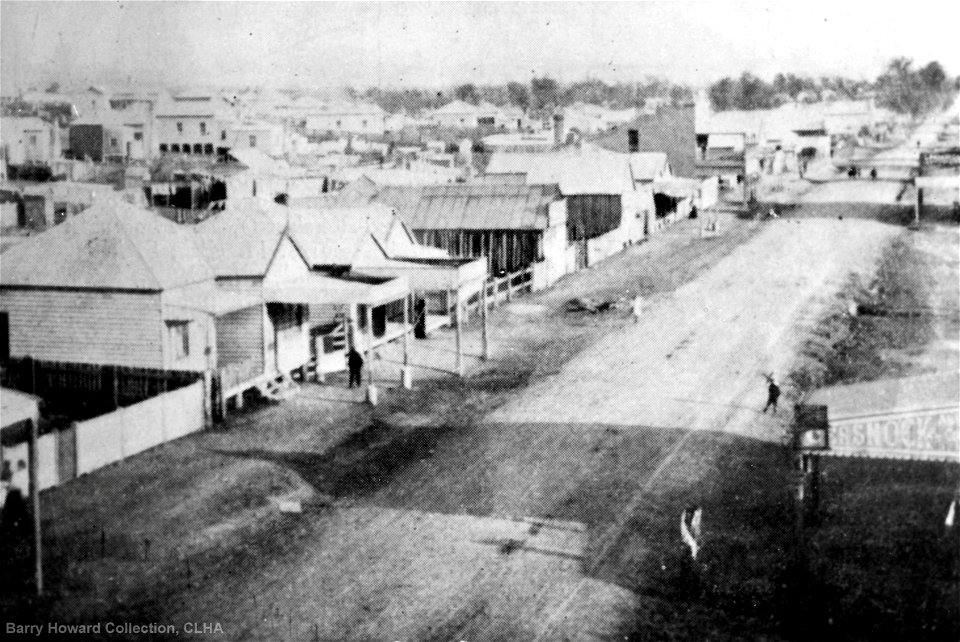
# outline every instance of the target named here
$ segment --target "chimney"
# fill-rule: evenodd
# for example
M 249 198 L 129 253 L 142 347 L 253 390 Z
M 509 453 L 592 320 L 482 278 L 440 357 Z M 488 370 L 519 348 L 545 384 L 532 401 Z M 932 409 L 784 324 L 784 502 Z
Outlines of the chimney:
M 628 151 L 631 153 L 635 153 L 639 152 L 639 129 L 628 129 Z
M 556 112 L 553 115 L 554 144 L 558 146 L 564 144 L 564 118 L 562 113 Z

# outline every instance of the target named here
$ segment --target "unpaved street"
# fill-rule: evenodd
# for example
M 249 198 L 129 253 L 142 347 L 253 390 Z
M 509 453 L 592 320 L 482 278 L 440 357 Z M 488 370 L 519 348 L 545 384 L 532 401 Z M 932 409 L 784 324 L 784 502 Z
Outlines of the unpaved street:
M 777 441 L 787 418 L 759 414 L 765 395 L 761 372 L 773 370 L 783 375 L 804 320 L 852 270 L 867 271 L 895 229 L 867 221 L 807 220 L 774 222 L 696 281 L 671 294 L 652 297 L 641 322 L 612 332 L 546 379 L 521 392 L 478 426 L 421 428 L 401 440 L 378 445 L 375 427 L 364 438 L 374 445 L 363 459 L 346 465 L 379 471 L 382 480 L 327 508 L 311 509 L 302 536 L 308 544 L 292 558 L 265 565 L 253 591 L 240 579 L 220 578 L 181 610 L 184 618 L 198 613 L 236 623 L 240 639 L 405 640 L 507 640 L 610 639 L 638 605 L 630 587 L 652 544 L 627 525 L 639 515 L 662 522 L 654 491 L 682 489 L 716 466 L 717 445 L 697 436 L 719 431 Z M 293 468 L 314 488 L 324 488 L 337 455 L 271 454 L 270 460 Z M 368 479 L 360 469 L 353 482 Z

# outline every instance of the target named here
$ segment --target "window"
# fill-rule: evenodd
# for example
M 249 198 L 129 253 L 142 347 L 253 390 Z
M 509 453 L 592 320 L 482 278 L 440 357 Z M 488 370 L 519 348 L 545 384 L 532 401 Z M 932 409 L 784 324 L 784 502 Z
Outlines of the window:
M 339 120 L 337 120 L 336 123 L 336 125 L 338 128 L 342 126 L 342 122 Z
M 193 152 L 196 154 L 202 154 L 203 152 L 203 145 L 199 143 L 195 144 L 194 143 Z
M 204 145 L 204 153 L 207 155 L 212 155 L 214 152 L 213 144 L 208 143 Z
M 202 121 L 199 125 L 200 134 L 202 135 L 206 135 L 207 133 L 206 123 Z
M 110 142 L 111 147 L 116 148 L 117 146 L 117 140 L 115 137 L 111 137 Z
M 181 149 L 181 151 L 185 154 L 189 154 L 191 150 L 190 144 L 184 144 Z
M 176 124 L 177 132 L 181 134 L 183 133 L 183 123 L 181 122 L 177 122 Z
M 224 130 L 222 130 L 221 133 L 221 140 L 226 140 L 227 136 L 227 132 Z
M 133 136 L 134 140 L 137 141 L 142 141 L 143 139 L 143 133 L 141 132 L 135 132 Z
M 161 144 L 160 143 L 159 148 L 160 153 L 166 153 L 168 150 L 168 145 L 166 144 Z
M 169 342 L 174 360 L 179 360 L 188 357 L 190 353 L 189 336 L 189 321 L 167 321 L 168 334 Z
M 249 145 L 251 148 L 255 148 L 257 144 L 257 139 L 255 135 L 250 135 L 249 138 Z
M 174 153 L 178 153 L 180 152 L 180 148 L 179 144 L 172 144 L 171 147 L 171 151 Z
M 362 123 L 362 127 L 366 128 L 368 123 L 368 121 L 367 120 L 363 120 Z
M 35 135 L 30 135 L 30 144 L 32 145 L 36 145 L 37 143 L 37 136 Z

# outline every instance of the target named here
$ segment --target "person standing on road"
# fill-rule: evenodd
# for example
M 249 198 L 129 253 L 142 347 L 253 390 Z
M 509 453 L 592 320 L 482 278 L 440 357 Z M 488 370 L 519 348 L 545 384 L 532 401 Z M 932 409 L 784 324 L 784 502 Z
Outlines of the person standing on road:
M 766 413 L 772 406 L 773 414 L 776 414 L 778 401 L 781 391 L 772 373 L 764 376 L 768 382 L 768 398 L 762 413 Z
M 349 374 L 349 382 L 348 387 L 352 388 L 355 382 L 357 387 L 361 387 L 362 383 L 362 377 L 361 377 L 364 360 L 355 347 L 351 347 L 347 355 L 347 363 Z

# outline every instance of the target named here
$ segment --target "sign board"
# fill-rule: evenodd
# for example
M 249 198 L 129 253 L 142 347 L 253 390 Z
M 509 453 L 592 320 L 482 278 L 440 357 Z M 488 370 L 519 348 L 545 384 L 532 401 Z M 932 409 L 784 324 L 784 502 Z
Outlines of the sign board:
M 824 405 L 816 405 L 800 404 L 795 407 L 795 425 L 797 444 L 800 449 L 806 451 L 816 451 L 827 450 L 830 446 L 828 416 L 828 407 Z
M 960 424 L 957 406 L 944 408 L 920 410 L 844 419 L 830 422 L 830 449 L 822 454 L 828 455 L 960 462 Z

